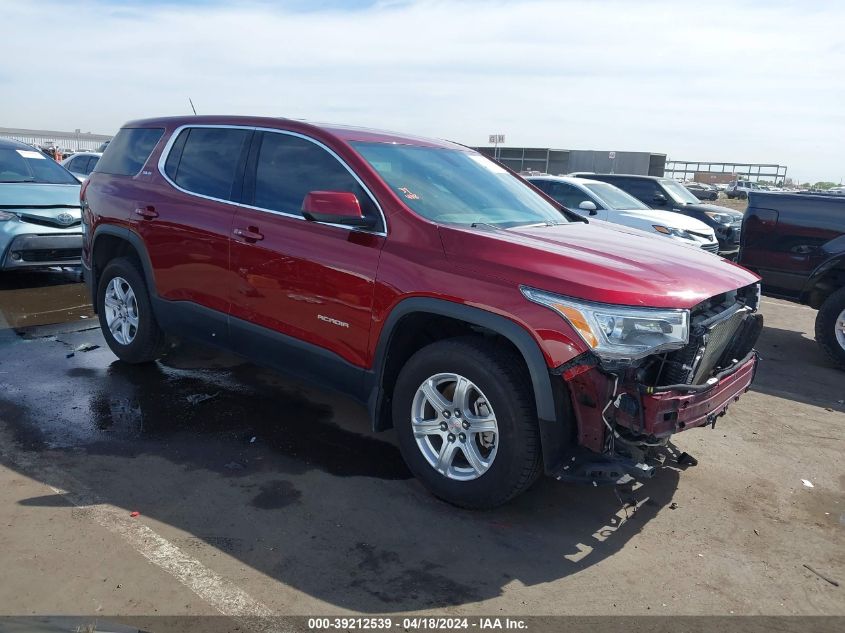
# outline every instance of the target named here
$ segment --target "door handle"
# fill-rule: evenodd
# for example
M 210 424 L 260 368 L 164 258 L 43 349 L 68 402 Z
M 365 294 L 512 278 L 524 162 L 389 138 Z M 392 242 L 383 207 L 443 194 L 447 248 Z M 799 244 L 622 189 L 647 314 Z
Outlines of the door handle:
M 142 207 L 136 207 L 134 211 L 135 215 L 139 216 L 145 219 L 153 219 L 160 215 L 156 212 L 154 207 L 150 205 Z
M 242 238 L 245 242 L 253 243 L 264 239 L 264 235 L 260 233 L 258 228 L 254 226 L 251 226 L 245 229 L 243 228 L 237 228 L 233 229 L 233 234 L 238 237 Z

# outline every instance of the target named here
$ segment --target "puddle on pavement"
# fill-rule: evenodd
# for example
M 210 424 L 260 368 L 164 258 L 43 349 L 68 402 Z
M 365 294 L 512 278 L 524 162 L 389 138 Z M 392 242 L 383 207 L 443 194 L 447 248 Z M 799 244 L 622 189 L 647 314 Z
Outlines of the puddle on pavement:
M 395 445 L 368 436 L 363 408 L 338 399 L 342 412 L 308 398 L 277 375 L 245 363 L 243 359 L 204 348 L 183 345 L 176 348 L 160 363 L 136 367 L 116 361 L 98 332 L 64 332 L 49 336 L 20 337 L 15 329 L 72 322 L 87 317 L 97 326 L 77 269 L 0 274 L 0 418 L 12 421 L 19 441 L 26 447 L 67 448 L 81 447 L 99 453 L 160 451 L 163 444 L 189 465 L 215 469 L 231 477 L 246 474 L 264 463 L 282 460 L 289 472 L 318 468 L 337 476 L 370 476 L 391 479 L 411 478 Z M 100 344 L 100 349 L 84 353 L 77 350 L 81 342 Z M 351 420 L 360 433 L 346 430 L 334 422 Z M 285 494 L 268 493 L 267 503 L 281 503 Z
M 67 269 L 24 272 L 0 272 L 0 330 L 7 328 L 22 328 L 75 321 L 85 318 L 94 318 L 85 284 L 80 282 L 80 268 L 65 268 Z
M 153 364 L 134 366 L 117 361 L 105 346 L 67 359 L 65 351 L 95 336 L 88 332 L 33 340 L 26 346 L 30 359 L 1 363 L 8 376 L 0 373 L 0 416 L 17 421 L 17 434 L 26 446 L 62 449 L 82 447 L 91 454 L 163 454 L 190 467 L 208 468 L 235 477 L 270 468 L 292 473 L 316 468 L 337 476 L 367 476 L 388 479 L 406 479 L 411 477 L 396 446 L 368 435 L 365 410 L 346 399 L 331 399 L 339 410 L 312 400 L 288 383 L 280 387 L 278 375 L 243 362 L 233 366 L 227 359 L 222 369 L 181 369 L 167 366 L 168 360 Z M 338 426 L 334 420 L 350 421 L 358 433 Z M 219 361 L 207 350 L 209 366 L 220 367 Z M 271 494 L 268 503 L 278 503 L 278 495 Z M 37 382 L 24 375 L 35 371 Z M 184 358 L 177 354 L 174 359 L 184 366 Z M 95 342 L 103 344 L 98 333 Z

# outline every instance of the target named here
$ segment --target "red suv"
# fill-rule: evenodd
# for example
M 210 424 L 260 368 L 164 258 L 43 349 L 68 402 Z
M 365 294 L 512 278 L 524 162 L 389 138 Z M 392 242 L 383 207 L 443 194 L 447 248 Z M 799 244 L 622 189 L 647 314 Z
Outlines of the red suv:
M 566 480 L 608 482 L 654 474 L 654 448 L 666 445 L 672 433 L 714 422 L 751 385 L 758 359 L 752 348 L 761 329 L 758 277 L 733 263 L 620 226 L 581 218 L 495 162 L 456 144 L 376 131 L 271 118 L 193 117 L 152 119 L 128 123 L 112 141 L 83 189 L 84 271 L 107 343 L 121 361 L 150 362 L 163 354 L 166 334 L 227 348 L 261 363 L 351 395 L 368 407 L 374 430 L 394 428 L 409 468 L 437 496 L 460 506 L 482 508 L 499 505 L 525 490 L 542 472 Z

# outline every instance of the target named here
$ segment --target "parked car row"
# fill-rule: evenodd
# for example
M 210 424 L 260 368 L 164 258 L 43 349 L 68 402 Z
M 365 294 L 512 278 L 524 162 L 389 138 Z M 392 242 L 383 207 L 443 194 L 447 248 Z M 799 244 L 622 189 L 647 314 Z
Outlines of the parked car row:
M 571 177 L 535 176 L 526 179 L 567 208 L 599 220 L 620 224 L 672 239 L 714 253 L 719 252 L 719 244 L 711 227 L 689 216 L 669 211 L 652 209 L 642 202 L 612 184 L 603 181 Z
M 695 182 L 686 182 L 682 184 L 699 200 L 717 200 L 719 196 L 719 192 L 718 188 L 707 184 Z
M 638 175 L 575 173 L 574 177 L 596 180 L 612 184 L 621 189 L 652 209 L 670 211 L 696 219 L 711 228 L 715 233 L 719 246 L 718 253 L 724 257 L 733 258 L 738 253 L 743 214 L 723 206 L 703 204 L 680 183 L 673 179 Z

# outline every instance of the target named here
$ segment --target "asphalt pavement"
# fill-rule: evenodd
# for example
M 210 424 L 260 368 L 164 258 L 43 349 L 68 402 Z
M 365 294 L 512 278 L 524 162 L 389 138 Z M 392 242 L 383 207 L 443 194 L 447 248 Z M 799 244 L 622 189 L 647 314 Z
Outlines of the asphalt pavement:
M 811 338 L 814 310 L 765 298 L 766 327 L 759 346 L 763 359 L 755 386 L 714 427 L 676 435 L 674 451 L 689 451 L 699 465 L 682 469 L 670 460 L 654 479 L 630 489 L 563 484 L 546 478 L 509 505 L 491 512 L 461 511 L 433 498 L 408 474 L 391 433 L 372 434 L 364 409 L 346 399 L 255 366 L 234 355 L 180 343 L 161 362 L 143 367 L 119 363 L 105 344 L 75 271 L 0 278 L 0 570 L 0 614 L 227 615 L 242 623 L 271 614 L 436 614 L 845 615 L 845 459 L 845 375 L 827 363 Z

